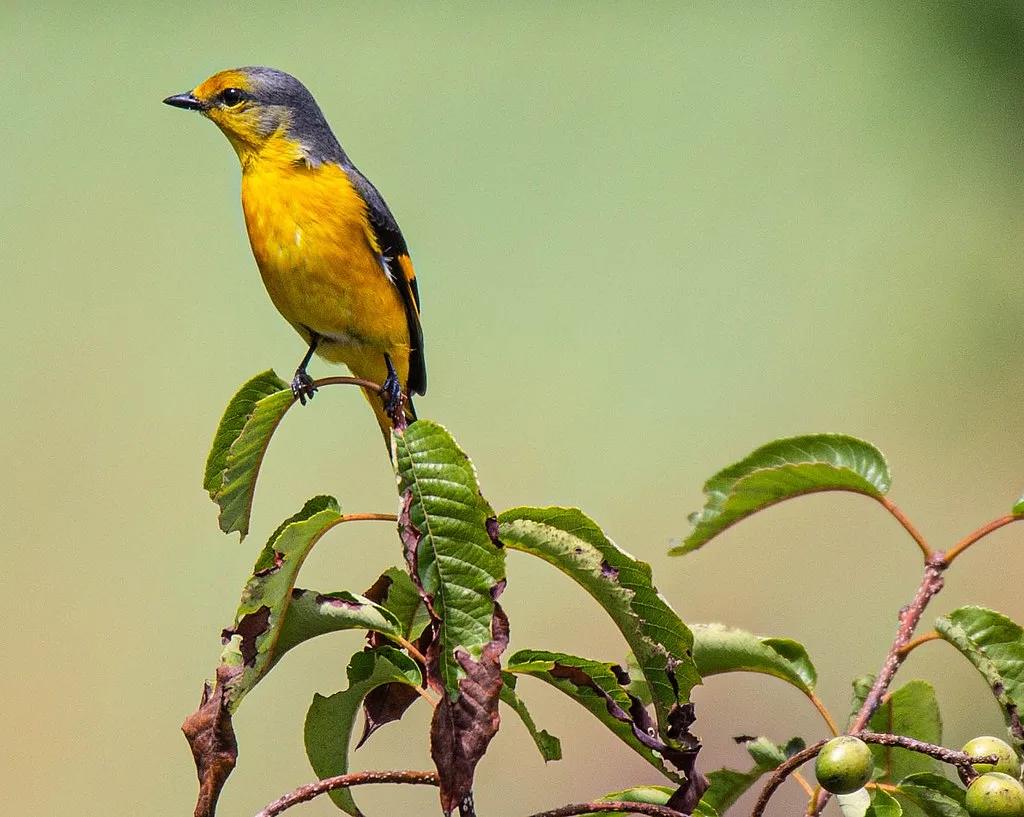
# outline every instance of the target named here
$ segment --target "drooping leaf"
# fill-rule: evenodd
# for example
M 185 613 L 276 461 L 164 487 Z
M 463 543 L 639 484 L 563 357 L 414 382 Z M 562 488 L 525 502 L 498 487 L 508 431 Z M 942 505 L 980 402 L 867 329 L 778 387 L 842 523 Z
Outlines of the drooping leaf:
M 916 773 L 905 778 L 899 783 L 895 795 L 896 799 L 905 805 L 911 804 L 922 811 L 929 817 L 968 817 L 965 805 L 965 791 L 956 784 L 939 774 L 933 773 Z
M 305 748 L 312 767 L 320 779 L 347 773 L 349 768 L 349 745 L 355 721 L 365 696 L 374 689 L 388 683 L 399 683 L 417 687 L 422 685 L 420 669 L 413 660 L 398 650 L 386 646 L 354 654 L 347 669 L 349 687 L 327 698 L 316 693 L 307 713 L 304 729 Z M 350 789 L 332 791 L 329 796 L 337 806 L 354 817 L 361 814 L 352 797 Z
M 925 681 L 913 680 L 891 693 L 871 718 L 868 725 L 868 731 L 896 734 L 939 745 L 942 738 L 941 720 L 934 688 Z M 937 772 L 940 767 L 939 761 L 927 755 L 898 747 L 888 747 L 869 743 L 876 765 L 875 782 L 898 783 L 909 775 L 926 772 Z
M 487 645 L 491 643 L 495 598 L 502 588 L 505 579 L 504 552 L 491 538 L 495 513 L 481 495 L 473 465 L 444 428 L 423 419 L 394 434 L 402 505 L 399 524 L 407 556 L 438 627 L 438 671 L 445 694 L 454 699 L 466 672 L 456 655 L 461 650 L 473 661 L 479 661 Z
M 342 517 L 336 500 L 328 496 L 318 496 L 307 501 L 301 511 L 283 522 L 271 536 L 256 560 L 252 575 L 244 588 L 233 626 L 225 630 L 222 636 L 225 646 L 221 658 L 221 666 L 230 668 L 231 678 L 227 685 L 226 695 L 229 709 L 234 712 L 243 698 L 262 678 L 278 658 L 277 647 L 299 569 L 314 545 Z M 302 628 L 298 627 L 289 638 L 294 638 Z
M 742 671 L 764 673 L 780 679 L 796 687 L 805 694 L 812 692 L 816 683 L 816 671 L 804 647 L 796 641 L 774 638 L 760 638 L 746 631 L 727 627 L 720 624 L 691 624 L 694 639 L 693 656 L 700 674 L 705 677 L 721 673 Z
M 365 595 L 390 611 L 401 624 L 403 637 L 411 641 L 419 637 L 423 630 L 429 622 L 429 614 L 411 578 L 404 569 L 397 567 L 390 567 L 383 573 Z
M 646 710 L 629 696 L 620 682 L 611 664 L 559 653 L 544 651 L 521 650 L 509 657 L 507 670 L 512 673 L 531 676 L 544 681 L 564 693 L 589 711 L 614 734 L 664 775 L 679 783 L 685 782 L 678 772 L 673 748 L 664 744 L 653 731 L 653 722 L 645 723 Z M 676 768 L 667 765 L 666 760 L 670 761 Z
M 499 727 L 499 699 L 503 684 L 500 657 L 507 646 L 509 635 L 508 619 L 499 605 L 495 605 L 495 613 L 492 619 L 492 639 L 484 648 L 480 660 L 475 660 L 463 648 L 456 649 L 456 657 L 464 673 L 458 684 L 458 695 L 453 698 L 443 694 L 435 709 L 430 732 L 430 753 L 438 773 L 442 809 L 447 816 L 457 808 L 461 810 L 466 797 L 471 795 L 475 769 Z M 428 668 L 434 663 L 429 653 L 427 659 Z
M 292 592 L 291 601 L 287 608 L 274 652 L 272 663 L 276 663 L 288 650 L 302 642 L 326 633 L 348 630 L 368 630 L 391 636 L 402 636 L 402 625 L 390 611 L 362 596 L 345 591 L 324 594 L 296 588 Z
M 883 789 L 873 788 L 871 791 L 871 804 L 866 813 L 866 817 L 902 817 L 903 810 L 899 802 L 891 795 Z
M 649 786 L 638 786 L 611 793 L 598 798 L 597 802 L 648 803 L 666 807 L 675 791 L 674 787 L 647 785 Z M 701 801 L 693 811 L 694 817 L 718 817 L 718 812 Z M 629 812 L 605 812 L 595 813 L 591 812 L 592 817 L 625 817 Z
M 503 685 L 500 695 L 501 701 L 510 707 L 520 718 L 535 744 L 545 762 L 562 759 L 562 753 L 560 740 L 545 730 L 538 730 L 525 704 L 516 692 L 516 676 L 508 672 L 502 672 Z
M 269 369 L 245 383 L 228 404 L 217 430 L 207 459 L 203 485 L 220 508 L 219 521 L 220 529 L 226 533 L 237 531 L 242 539 L 247 535 L 254 491 L 259 470 L 270 439 L 279 422 L 295 400 L 289 386 Z
M 701 680 L 691 654 L 693 639 L 690 631 L 653 585 L 650 566 L 622 550 L 606 536 L 597 524 L 576 508 L 531 508 L 521 507 L 506 511 L 499 516 L 499 538 L 506 547 L 538 556 L 558 568 L 584 588 L 604 609 L 622 632 L 650 688 L 661 736 L 669 735 L 669 715 L 688 701 L 691 690 Z
M 888 464 L 880 451 L 867 442 L 850 436 L 837 434 L 817 434 L 777 440 L 759 448 L 742 460 L 718 472 L 705 483 L 706 502 L 703 509 L 688 517 L 694 528 L 684 542 L 670 550 L 670 555 L 682 555 L 701 547 L 722 531 L 751 514 L 784 500 L 807 493 L 836 490 L 847 491 L 878 497 L 888 492 L 891 480 Z
M 998 702 L 1011 737 L 1018 751 L 1024 750 L 1024 729 L 1021 725 L 1021 706 L 1024 701 L 1024 628 L 1006 616 L 993 610 L 978 606 L 964 606 L 939 619 L 935 626 L 936 631 L 963 654 L 972 663 L 985 679 Z
M 226 668 L 219 667 L 216 686 L 205 683 L 200 707 L 184 721 L 182 728 L 192 751 L 199 781 L 199 792 L 194 813 L 195 817 L 214 817 L 218 800 L 224 784 L 236 765 L 238 750 L 230 713 L 227 706 L 224 673 Z

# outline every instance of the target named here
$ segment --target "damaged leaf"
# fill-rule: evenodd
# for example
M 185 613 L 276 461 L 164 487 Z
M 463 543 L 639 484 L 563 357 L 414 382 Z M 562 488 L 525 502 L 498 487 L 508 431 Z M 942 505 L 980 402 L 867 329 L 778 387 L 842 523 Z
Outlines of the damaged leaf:
M 963 654 L 977 669 L 991 689 L 999 705 L 1012 740 L 1018 752 L 1024 749 L 1024 728 L 1021 723 L 1020 707 L 1024 697 L 1024 629 L 1008 617 L 991 609 L 978 606 L 964 606 L 937 620 L 935 630 Z
M 505 584 L 504 551 L 492 541 L 489 528 L 495 514 L 480 493 L 473 464 L 443 427 L 423 419 L 394 434 L 398 473 L 403 504 L 399 525 L 407 557 L 438 627 L 438 679 L 449 699 L 459 696 L 459 682 L 467 677 L 464 661 L 457 656 L 461 651 L 470 661 L 479 662 L 490 642 L 496 598 Z M 434 682 L 428 669 L 428 682 Z
M 261 679 L 279 657 L 277 647 L 299 569 L 314 545 L 342 517 L 336 500 L 328 496 L 319 496 L 308 500 L 301 511 L 283 522 L 271 536 L 256 561 L 252 575 L 244 588 L 233 626 L 221 634 L 225 645 L 220 664 L 237 670 L 226 690 L 229 709 L 234 712 L 242 699 Z M 302 627 L 298 622 L 290 634 L 286 648 L 294 645 Z
M 836 434 L 816 434 L 773 441 L 711 477 L 704 485 L 706 501 L 703 509 L 690 515 L 689 520 L 694 527 L 683 543 L 669 550 L 671 555 L 683 555 L 699 548 L 730 526 L 758 511 L 789 498 L 813 492 L 838 490 L 859 493 L 877 498 L 887 494 L 891 481 L 888 464 L 880 451 L 869 443 L 851 436 Z
M 422 685 L 421 671 L 415 661 L 396 649 L 387 646 L 354 654 L 347 669 L 349 685 L 347 689 L 327 697 L 315 694 L 306 716 L 304 734 L 306 752 L 315 773 L 322 779 L 347 773 L 349 768 L 349 745 L 356 717 L 367 694 L 384 684 L 399 683 L 415 688 Z M 330 792 L 330 797 L 337 806 L 354 817 L 361 815 L 348 788 Z
M 560 760 L 562 756 L 561 744 L 558 738 L 549 734 L 546 730 L 538 730 L 525 704 L 519 697 L 515 690 L 517 680 L 516 676 L 508 672 L 502 672 L 503 683 L 500 694 L 500 700 L 511 708 L 520 718 L 541 754 L 544 761 Z
M 385 571 L 365 594 L 369 598 L 391 612 L 400 624 L 402 637 L 412 641 L 419 637 L 429 622 L 429 614 L 412 580 L 406 571 L 398 567 L 391 567 Z
M 532 508 L 522 507 L 508 510 L 499 516 L 499 536 L 504 546 L 540 557 L 558 568 L 584 588 L 604 609 L 622 632 L 649 686 L 659 724 L 659 735 L 669 735 L 669 714 L 688 701 L 691 690 L 701 680 L 691 654 L 693 639 L 690 631 L 653 585 L 650 566 L 622 550 L 606 536 L 597 524 L 576 508 Z
M 693 655 L 699 672 L 704 676 L 741 671 L 762 673 L 776 677 L 794 686 L 805 694 L 810 694 L 816 685 L 816 671 L 803 646 L 797 642 L 789 639 L 761 638 L 741 629 L 730 628 L 720 624 L 693 624 L 691 628 L 694 638 Z
M 589 711 L 627 745 L 663 774 L 679 784 L 685 783 L 686 766 L 692 766 L 691 756 L 666 744 L 659 736 L 654 722 L 641 703 L 628 694 L 619 679 L 612 664 L 559 653 L 529 650 L 519 650 L 508 659 L 507 670 L 512 673 L 532 676 L 544 681 L 567 695 Z
M 289 386 L 272 371 L 268 370 L 254 377 L 244 384 L 228 404 L 217 429 L 206 464 L 203 486 L 220 508 L 219 525 L 224 533 L 239 532 L 241 540 L 247 535 L 254 491 L 259 470 L 271 437 L 280 421 L 295 400 Z
M 500 658 L 508 643 L 509 627 L 507 618 L 499 605 L 495 605 L 495 611 L 492 621 L 492 640 L 485 646 L 479 661 L 475 660 L 464 650 L 456 648 L 456 656 L 466 676 L 459 681 L 457 697 L 442 696 L 435 709 L 430 732 L 430 752 L 438 772 L 442 810 L 449 816 L 472 791 L 475 769 L 499 727 L 498 703 L 502 685 Z
M 238 748 L 225 696 L 224 675 L 231 673 L 225 668 L 218 672 L 218 680 L 215 688 L 209 684 L 205 685 L 199 709 L 187 718 L 182 727 L 193 754 L 200 786 L 198 798 L 194 813 L 195 817 L 213 817 L 220 793 L 237 760 Z

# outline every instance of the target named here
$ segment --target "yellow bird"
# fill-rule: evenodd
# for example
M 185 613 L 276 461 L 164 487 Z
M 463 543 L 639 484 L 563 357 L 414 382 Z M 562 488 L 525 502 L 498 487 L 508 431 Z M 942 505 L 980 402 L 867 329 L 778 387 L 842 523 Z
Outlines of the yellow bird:
M 382 391 L 363 389 L 389 446 L 392 420 L 403 404 L 406 418 L 416 419 L 410 394 L 425 394 L 426 380 L 418 289 L 408 249 L 396 221 L 379 192 L 353 164 L 336 139 L 313 96 L 299 80 L 286 73 L 266 67 L 244 67 L 217 72 L 191 91 L 166 98 L 167 105 L 197 111 L 221 128 L 238 155 L 242 170 L 241 199 L 249 240 L 266 289 L 276 308 L 308 344 L 308 350 L 296 371 L 290 387 L 303 404 L 316 391 L 306 369 L 313 353 L 331 362 L 343 362 L 353 375 L 382 385 Z

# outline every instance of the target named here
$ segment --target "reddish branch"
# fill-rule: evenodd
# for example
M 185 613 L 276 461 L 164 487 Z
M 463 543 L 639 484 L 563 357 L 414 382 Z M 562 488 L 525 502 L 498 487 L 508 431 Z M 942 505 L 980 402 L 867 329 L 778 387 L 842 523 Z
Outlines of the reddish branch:
M 261 811 L 255 817 L 275 817 L 293 806 L 334 790 L 366 784 L 389 783 L 419 784 L 438 786 L 438 778 L 435 772 L 403 770 L 405 771 L 371 771 L 342 775 L 321 780 L 300 787 L 276 800 Z

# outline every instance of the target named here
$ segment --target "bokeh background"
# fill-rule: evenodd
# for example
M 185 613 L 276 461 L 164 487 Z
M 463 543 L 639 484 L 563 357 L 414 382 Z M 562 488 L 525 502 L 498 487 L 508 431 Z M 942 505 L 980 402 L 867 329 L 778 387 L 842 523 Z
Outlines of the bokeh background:
M 866 437 L 887 452 L 896 477 L 891 495 L 939 549 L 1006 511 L 1024 488 L 1021 259 L 1024 246 L 1024 20 L 1018 2 L 692 3 L 612 4 L 58 3 L 9 1 L 0 10 L 0 353 L 9 388 L 0 411 L 3 661 L 0 677 L 0 783 L 5 814 L 190 815 L 196 788 L 192 760 L 178 725 L 195 706 L 255 555 L 268 532 L 313 493 L 332 492 L 347 510 L 393 510 L 395 489 L 373 420 L 357 392 L 333 388 L 288 418 L 268 453 L 249 541 L 223 537 L 200 483 L 206 450 L 224 403 L 248 376 L 271 366 L 288 375 L 304 350 L 263 293 L 243 232 L 235 155 L 212 124 L 159 103 L 224 67 L 261 63 L 291 71 L 309 84 L 350 155 L 387 196 L 410 243 L 421 281 L 431 390 L 418 409 L 448 426 L 474 459 L 493 506 L 580 504 L 625 548 L 652 563 L 659 587 L 687 621 L 720 621 L 805 642 L 820 671 L 820 696 L 843 719 L 854 674 L 876 670 L 920 575 L 918 552 L 892 519 L 862 497 L 816 496 L 770 510 L 682 560 L 665 556 L 671 539 L 685 535 L 705 477 L 773 437 L 828 429 Z M 566 760 L 545 766 L 511 716 L 478 770 L 480 814 L 524 814 L 659 778 L 558 693 L 525 681 L 520 688 L 540 725 L 562 736 Z M 357 634 L 323 638 L 293 653 L 247 700 L 235 720 L 242 752 L 219 813 L 244 816 L 311 777 L 301 746 L 302 719 L 312 693 L 342 689 L 347 655 L 361 644 Z M 618 660 L 626 648 L 581 591 L 548 568 L 512 553 L 506 601 L 514 643 Z M 749 763 L 730 735 L 823 736 L 819 717 L 798 694 L 771 678 L 714 678 L 696 692 L 705 768 Z M 928 618 L 973 600 L 1021 617 L 1022 529 L 1003 529 L 957 564 Z M 938 681 L 949 746 L 1003 726 L 983 685 L 943 643 L 918 650 L 900 674 Z M 362 589 L 400 554 L 393 532 L 367 525 L 333 533 L 312 556 L 299 583 L 318 589 Z M 423 706 L 356 753 L 354 768 L 428 767 Z M 436 813 L 433 790 L 361 790 L 367 813 Z M 302 815 L 336 814 L 326 800 L 302 807 Z M 790 784 L 777 809 L 801 802 Z

